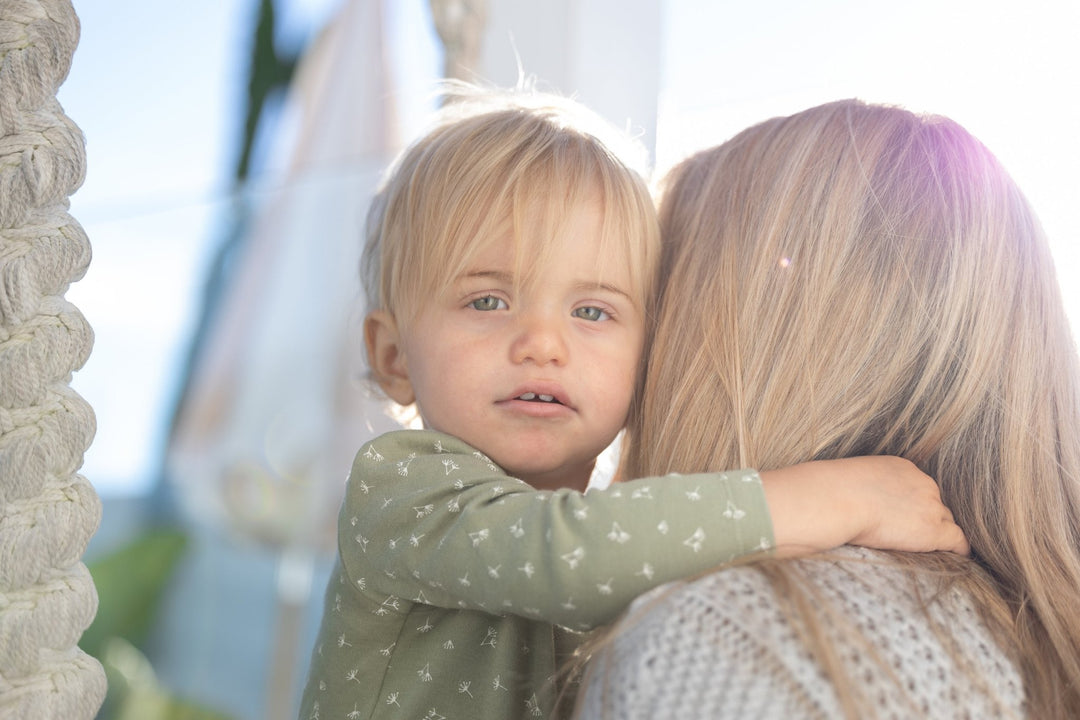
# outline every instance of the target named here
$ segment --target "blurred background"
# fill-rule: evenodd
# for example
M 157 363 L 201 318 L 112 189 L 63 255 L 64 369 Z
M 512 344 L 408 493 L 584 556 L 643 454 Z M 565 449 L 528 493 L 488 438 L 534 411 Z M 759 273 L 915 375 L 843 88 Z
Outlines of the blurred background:
M 571 94 L 639 136 L 660 171 L 695 149 L 718 143 L 755 121 L 850 96 L 948 115 L 967 127 L 996 153 L 1031 199 L 1052 240 L 1068 306 L 1080 323 L 1080 101 L 1080 4 L 1069 0 L 910 0 L 904 4 L 847 0 L 546 0 L 190 0 L 184 3 L 74 0 L 83 33 L 59 101 L 87 136 L 88 179 L 72 200 L 73 214 L 86 228 L 95 252 L 88 274 L 67 293 L 96 330 L 94 351 L 71 385 L 94 406 L 99 428 L 82 469 L 104 501 L 104 520 L 86 555 L 101 595 L 101 611 L 82 644 L 109 668 L 111 691 L 101 717 L 294 718 L 332 558 L 334 522 L 346 472 L 358 445 L 394 424 L 360 382 L 356 267 L 364 212 L 382 167 L 419 131 L 434 106 L 433 83 L 447 74 L 511 85 L 525 72 L 547 88 Z

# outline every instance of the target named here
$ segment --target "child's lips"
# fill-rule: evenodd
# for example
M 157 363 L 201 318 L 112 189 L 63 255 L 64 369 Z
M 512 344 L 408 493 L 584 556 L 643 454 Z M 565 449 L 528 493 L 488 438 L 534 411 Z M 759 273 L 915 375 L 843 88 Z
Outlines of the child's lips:
M 513 407 L 529 413 L 544 416 L 568 410 L 574 410 L 568 396 L 561 386 L 547 382 L 540 382 L 521 386 L 505 396 L 498 404 Z
M 517 416 L 539 419 L 555 419 L 569 417 L 574 411 L 567 406 L 556 402 L 545 402 L 534 400 L 524 400 L 516 397 L 495 403 L 497 406 Z

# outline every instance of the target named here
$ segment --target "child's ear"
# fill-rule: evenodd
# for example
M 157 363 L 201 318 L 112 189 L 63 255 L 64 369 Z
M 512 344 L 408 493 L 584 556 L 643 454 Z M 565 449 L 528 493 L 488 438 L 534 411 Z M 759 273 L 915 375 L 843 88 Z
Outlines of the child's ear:
M 399 330 L 395 318 L 389 312 L 377 310 L 368 314 L 364 323 L 364 335 L 369 365 L 374 379 L 388 396 L 400 405 L 407 406 L 416 400 L 409 377 L 406 359 Z

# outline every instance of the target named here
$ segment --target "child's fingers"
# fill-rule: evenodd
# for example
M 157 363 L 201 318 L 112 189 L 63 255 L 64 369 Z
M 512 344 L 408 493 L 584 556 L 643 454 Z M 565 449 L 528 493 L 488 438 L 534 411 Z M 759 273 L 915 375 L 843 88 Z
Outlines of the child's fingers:
M 932 549 L 952 552 L 966 556 L 970 554 L 970 546 L 963 531 L 955 521 L 953 513 L 941 500 L 939 496 L 934 500 L 935 510 L 938 520 L 932 536 L 936 541 Z
M 970 546 L 966 537 L 963 531 L 954 521 L 951 513 L 946 510 L 949 516 L 943 522 L 941 550 L 950 551 L 965 556 L 970 555 Z
M 942 549 L 966 556 L 970 555 L 970 545 L 961 527 L 956 523 L 954 514 L 949 507 L 945 505 L 938 494 L 938 502 L 941 506 L 943 513 L 943 521 L 945 528 L 945 533 L 946 539 Z

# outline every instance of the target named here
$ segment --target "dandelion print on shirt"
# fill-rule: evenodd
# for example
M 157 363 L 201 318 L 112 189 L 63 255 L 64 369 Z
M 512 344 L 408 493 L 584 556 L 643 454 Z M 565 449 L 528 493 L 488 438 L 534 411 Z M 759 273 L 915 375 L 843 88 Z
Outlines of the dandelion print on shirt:
M 614 620 L 640 592 L 772 544 L 772 532 L 759 476 L 753 470 L 641 479 L 582 494 L 572 490 L 538 491 L 504 473 L 483 454 L 454 437 L 431 431 L 399 431 L 376 438 L 357 452 L 339 519 L 339 556 L 327 589 L 322 624 L 313 654 L 300 719 L 366 718 L 470 720 L 566 716 L 572 708 L 572 694 L 555 708 L 562 688 L 551 678 L 583 637 L 579 633 Z

